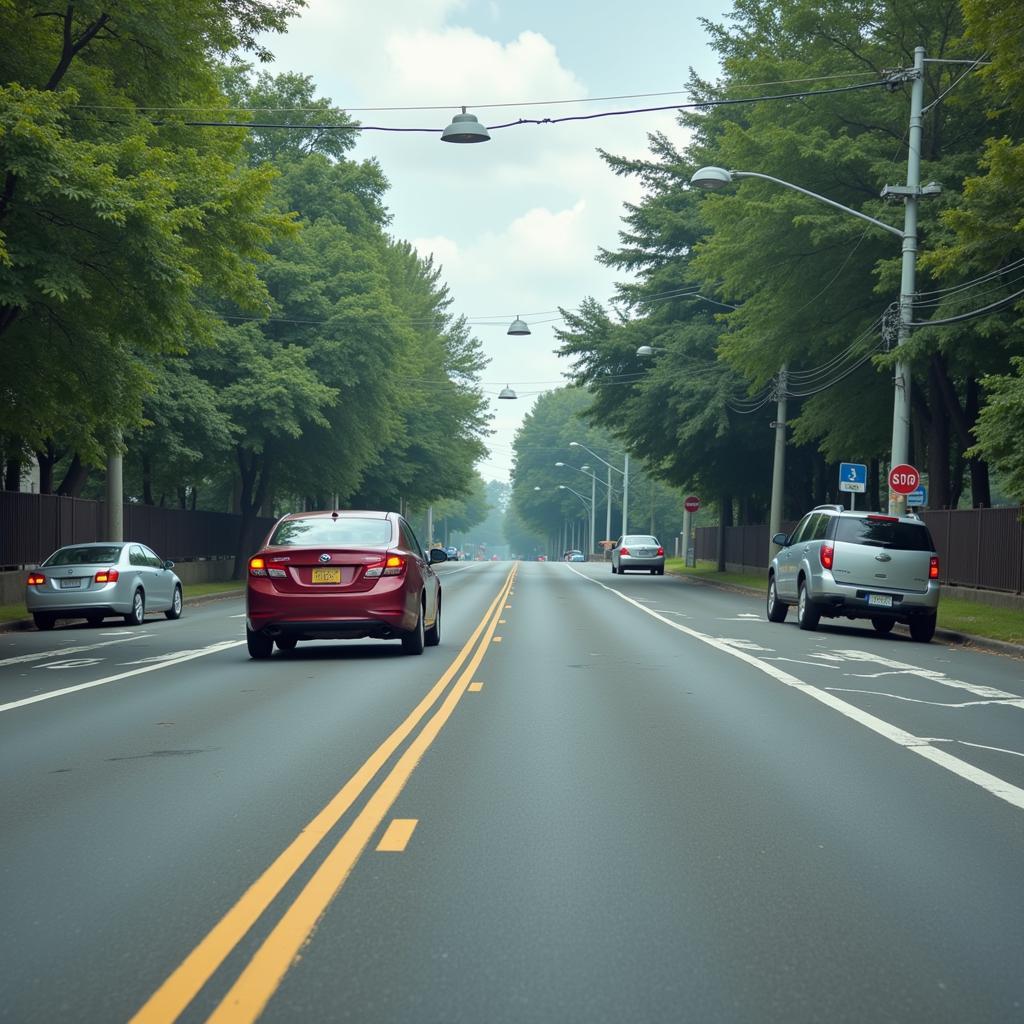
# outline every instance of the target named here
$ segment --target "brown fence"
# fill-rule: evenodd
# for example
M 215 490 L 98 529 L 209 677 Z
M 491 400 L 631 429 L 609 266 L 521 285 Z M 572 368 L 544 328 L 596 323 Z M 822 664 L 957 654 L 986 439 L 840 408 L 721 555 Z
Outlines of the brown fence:
M 921 513 L 933 536 L 939 556 L 942 583 L 996 590 L 1017 594 L 1024 593 L 1024 525 L 1021 506 L 990 509 L 932 510 Z M 770 529 L 765 525 L 727 527 L 725 537 L 725 560 L 727 564 L 751 567 L 767 567 Z M 695 532 L 695 554 L 699 560 L 717 561 L 718 527 L 698 527 Z M 790 531 L 796 523 L 783 523 L 782 530 Z
M 61 545 L 106 539 L 106 508 L 104 502 L 53 495 L 0 491 L 0 566 L 36 565 Z M 195 512 L 128 503 L 123 508 L 123 537 L 147 544 L 163 557 L 178 561 L 234 556 L 238 543 L 241 517 L 232 514 L 204 511 Z M 258 521 L 261 532 L 268 530 L 275 520 L 261 517 Z

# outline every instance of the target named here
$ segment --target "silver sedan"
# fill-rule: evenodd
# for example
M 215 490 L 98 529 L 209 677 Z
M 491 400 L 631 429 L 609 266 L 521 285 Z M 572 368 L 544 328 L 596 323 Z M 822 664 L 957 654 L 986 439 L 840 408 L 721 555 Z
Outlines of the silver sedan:
M 52 629 L 57 618 L 84 618 L 92 625 L 98 625 L 105 617 L 118 615 L 131 625 L 142 624 L 147 610 L 162 611 L 169 620 L 179 618 L 182 608 L 182 586 L 180 578 L 172 571 L 174 562 L 163 560 L 149 548 L 139 542 L 100 542 L 65 546 L 51 554 L 40 567 L 29 574 L 26 584 L 26 606 L 32 614 L 36 627 L 42 630 Z
M 665 562 L 664 551 L 657 538 L 651 535 L 625 535 L 617 541 L 611 552 L 612 574 L 622 574 L 628 571 L 647 571 L 652 574 L 663 575 Z

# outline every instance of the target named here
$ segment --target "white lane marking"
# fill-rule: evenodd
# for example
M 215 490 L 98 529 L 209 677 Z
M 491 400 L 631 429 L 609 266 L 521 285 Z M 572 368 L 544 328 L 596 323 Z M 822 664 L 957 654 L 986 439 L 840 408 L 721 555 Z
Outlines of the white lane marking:
M 774 649 L 764 647 L 756 642 L 742 638 L 724 638 L 718 638 L 720 642 L 731 647 L 768 653 L 771 653 Z
M 1024 757 L 1024 752 L 1017 751 L 960 740 L 955 740 L 956 743 L 975 748 L 1013 755 L 1013 756 Z
M 828 691 L 853 693 L 876 696 L 887 697 L 895 700 L 956 709 L 970 707 L 995 705 L 1024 708 L 1024 699 L 1019 698 L 1009 699 L 999 698 L 953 703 L 914 698 L 888 692 L 838 687 L 827 687 Z
M 929 740 L 916 736 L 858 708 L 826 691 L 808 684 L 779 668 L 743 650 L 732 647 L 716 638 L 670 620 L 645 607 L 624 594 L 581 573 L 577 574 L 660 621 L 669 627 L 749 664 L 780 682 L 827 706 L 895 744 L 921 756 L 1019 809 L 1024 810 L 1024 789 L 1020 788 L 930 745 Z
M 156 664 L 162 662 L 182 660 L 186 655 L 195 655 L 207 652 L 209 648 L 184 649 L 178 650 L 130 661 L 117 663 L 123 667 L 138 665 Z
M 1008 692 L 991 687 L 970 683 L 950 677 L 943 672 L 886 658 L 873 652 L 854 650 L 843 650 L 834 652 L 850 661 L 875 664 L 893 671 L 872 673 L 848 673 L 852 676 L 859 678 L 878 678 L 885 675 L 900 674 L 907 674 L 951 688 L 961 689 L 980 697 L 991 698 L 1019 699 L 1022 695 Z
M 673 615 L 687 619 L 691 618 L 691 616 L 685 613 L 667 609 L 655 609 L 659 614 L 668 615 Z
M 756 613 L 739 613 L 738 615 L 727 617 L 717 617 L 717 621 L 740 621 L 761 620 L 761 615 Z
M 224 641 L 195 652 L 191 652 L 172 661 L 167 661 L 138 668 L 96 680 L 41 694 L 21 700 L 0 705 L 0 713 L 65 695 L 167 667 L 210 654 L 220 653 L 231 648 L 244 645 L 246 641 Z
M 78 646 L 68 647 L 18 656 L 0 660 L 0 668 L 7 665 L 27 663 L 55 657 L 64 657 L 68 655 L 81 653 L 116 644 L 149 637 L 155 635 L 148 633 L 133 633 L 128 636 L 122 636 L 117 640 Z
M 54 662 L 35 666 L 36 669 L 53 670 L 86 667 L 100 663 L 104 659 L 98 658 L 81 658 L 79 659 L 69 659 L 65 661 Z
M 831 670 L 838 670 L 839 666 L 832 664 L 825 664 L 799 659 L 780 656 L 766 659 L 766 661 L 781 662 L 811 666 L 819 669 L 824 668 Z
M 242 613 L 238 614 L 234 614 L 230 616 L 229 617 L 233 619 L 245 618 L 246 617 L 246 613 Z

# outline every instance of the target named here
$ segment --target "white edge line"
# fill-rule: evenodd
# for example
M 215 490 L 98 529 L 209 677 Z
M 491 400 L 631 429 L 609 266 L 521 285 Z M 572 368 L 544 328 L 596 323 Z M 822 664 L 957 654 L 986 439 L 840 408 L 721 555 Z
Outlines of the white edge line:
M 0 713 L 15 709 L 134 676 L 168 667 L 211 654 L 218 653 L 245 644 L 245 640 L 224 642 L 208 649 L 188 654 L 174 660 L 147 666 L 100 679 L 45 693 L 6 704 L 0 706 Z
M 1018 808 L 1024 810 L 1024 790 L 930 745 L 928 741 L 890 724 L 741 650 L 664 617 L 616 590 L 568 566 L 574 572 L 583 579 L 599 586 L 668 626 L 753 666 L 780 682 L 807 695 L 896 744 L 914 752 Z

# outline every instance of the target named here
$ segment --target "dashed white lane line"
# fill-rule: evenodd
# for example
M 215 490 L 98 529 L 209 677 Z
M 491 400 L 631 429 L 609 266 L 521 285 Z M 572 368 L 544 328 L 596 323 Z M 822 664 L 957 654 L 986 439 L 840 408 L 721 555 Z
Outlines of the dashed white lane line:
M 982 706 L 990 706 L 997 705 L 1015 707 L 1024 709 L 1024 699 L 1018 698 L 994 698 L 956 703 L 937 701 L 915 698 L 889 692 L 837 687 L 827 687 L 826 689 L 832 692 L 843 692 L 874 696 L 885 697 L 901 701 L 954 709 Z
M 679 623 L 670 620 L 611 587 L 568 567 L 587 582 L 595 584 L 673 629 L 742 661 L 761 671 L 780 682 L 831 708 L 860 725 L 949 771 L 1019 809 L 1024 810 L 1024 790 L 998 777 L 931 745 L 930 739 L 916 736 L 858 708 L 827 691 L 808 684 L 780 668 L 746 651 Z M 943 676 L 942 672 L 928 675 Z M 861 652 L 840 652 L 846 654 Z
M 234 647 L 244 645 L 246 641 L 224 641 L 197 651 L 192 651 L 171 660 L 149 665 L 88 682 L 41 694 L 20 700 L 0 705 L 0 713 L 49 700 L 80 691 L 171 666 L 211 654 L 216 654 Z
M 128 636 L 123 636 L 119 639 L 86 645 L 67 647 L 13 657 L 0 660 L 0 667 L 16 664 L 21 664 L 53 658 L 63 658 L 69 655 L 82 653 L 104 647 L 150 637 L 154 635 L 150 633 L 133 633 Z

